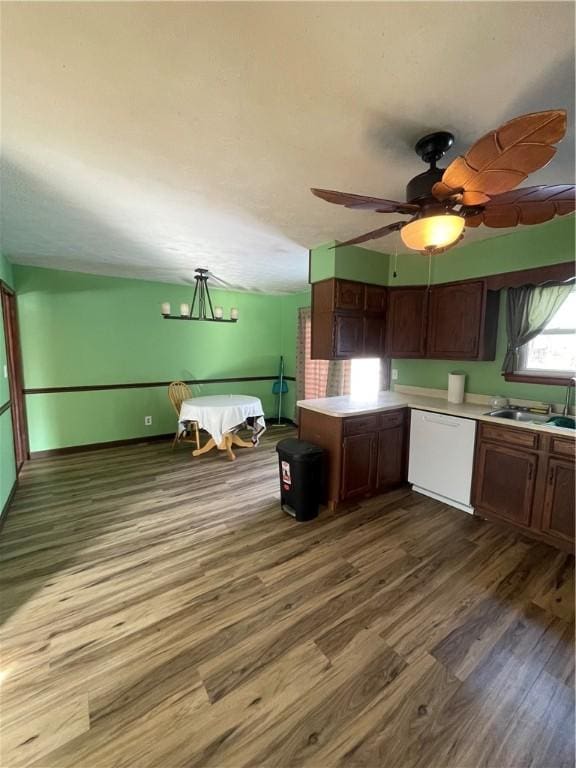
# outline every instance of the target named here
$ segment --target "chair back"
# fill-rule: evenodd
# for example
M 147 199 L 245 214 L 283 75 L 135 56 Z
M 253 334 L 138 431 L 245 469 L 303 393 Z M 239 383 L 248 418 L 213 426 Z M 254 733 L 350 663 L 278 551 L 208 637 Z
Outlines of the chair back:
M 181 406 L 183 401 L 192 398 L 192 392 L 186 383 L 181 381 L 175 381 L 170 383 L 168 390 L 168 396 L 178 416 L 180 415 Z

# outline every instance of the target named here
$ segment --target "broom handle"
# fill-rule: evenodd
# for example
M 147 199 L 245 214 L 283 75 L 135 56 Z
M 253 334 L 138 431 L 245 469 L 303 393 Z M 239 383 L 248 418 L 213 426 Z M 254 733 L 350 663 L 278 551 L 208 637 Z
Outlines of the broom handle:
M 279 376 L 280 384 L 279 400 L 278 421 L 279 426 L 281 423 L 282 396 L 283 380 L 283 371 L 284 369 L 283 356 L 281 356 L 280 363 L 280 378 Z

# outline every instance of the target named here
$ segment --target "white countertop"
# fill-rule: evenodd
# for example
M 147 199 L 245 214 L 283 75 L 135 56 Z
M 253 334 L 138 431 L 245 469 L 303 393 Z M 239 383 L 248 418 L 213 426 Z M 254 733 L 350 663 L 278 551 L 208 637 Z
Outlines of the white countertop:
M 451 403 L 444 399 L 405 393 L 398 393 L 391 391 L 385 391 L 379 393 L 375 398 L 367 400 L 354 399 L 350 396 L 344 396 L 305 400 L 298 401 L 296 406 L 338 418 L 374 413 L 404 407 L 431 411 L 456 416 L 494 423 L 504 426 L 531 429 L 574 439 L 576 435 L 574 430 L 570 429 L 527 422 L 517 422 L 486 415 L 490 409 L 490 405 L 469 403 L 457 404 Z

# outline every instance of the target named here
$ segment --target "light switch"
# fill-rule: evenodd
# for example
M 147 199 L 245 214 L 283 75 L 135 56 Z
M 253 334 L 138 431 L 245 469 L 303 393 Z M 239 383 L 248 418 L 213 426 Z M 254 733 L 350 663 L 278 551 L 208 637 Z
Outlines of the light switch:
M 7 365 L 5 363 L 3 366 L 3 375 L 6 380 L 8 377 Z
M 392 380 L 397 380 L 398 378 L 398 370 L 393 368 L 391 372 Z

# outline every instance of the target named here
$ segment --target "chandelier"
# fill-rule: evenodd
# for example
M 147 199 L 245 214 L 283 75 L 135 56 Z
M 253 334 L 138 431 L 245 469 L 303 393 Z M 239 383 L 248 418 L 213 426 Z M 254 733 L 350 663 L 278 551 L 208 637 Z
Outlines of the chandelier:
M 169 302 L 162 302 L 161 312 L 164 319 L 201 321 L 225 323 L 235 323 L 238 319 L 238 309 L 233 307 L 230 311 L 230 318 L 224 318 L 223 306 L 217 306 L 213 307 L 207 283 L 209 275 L 208 270 L 199 268 L 195 270 L 195 278 L 196 283 L 191 304 L 184 303 L 180 304 L 180 315 L 171 315 L 171 307 Z

